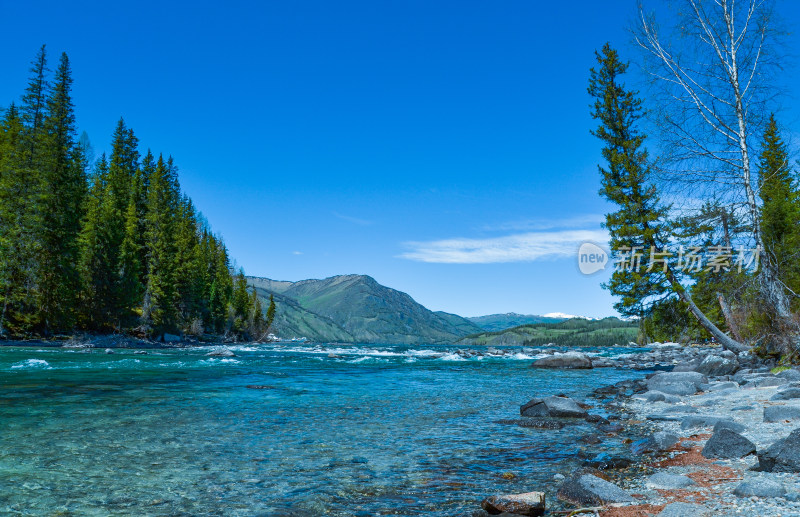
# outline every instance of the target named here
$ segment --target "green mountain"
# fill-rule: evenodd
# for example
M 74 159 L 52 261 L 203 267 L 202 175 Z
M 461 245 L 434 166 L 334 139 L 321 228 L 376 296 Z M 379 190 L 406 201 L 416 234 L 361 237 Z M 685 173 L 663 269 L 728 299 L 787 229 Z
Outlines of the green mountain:
M 434 313 L 415 301 L 408 294 L 383 286 L 370 277 L 363 275 L 342 275 L 319 280 L 306 280 L 295 282 L 276 281 L 264 278 L 248 277 L 248 283 L 257 289 L 259 296 L 265 300 L 274 294 L 277 311 L 273 327 L 275 334 L 285 337 L 305 337 L 312 341 L 327 341 L 396 344 L 423 344 L 452 343 L 469 334 L 480 331 L 479 327 L 459 316 L 446 313 Z
M 492 346 L 505 345 L 538 346 L 549 344 L 564 346 L 611 346 L 616 344 L 623 345 L 636 341 L 638 334 L 638 322 L 630 322 L 611 317 L 598 320 L 591 320 L 576 318 L 554 323 L 540 323 L 524 325 L 496 332 L 484 332 L 471 335 L 459 340 L 458 344 L 468 346 Z
M 563 321 L 568 318 L 561 318 L 533 315 L 525 315 L 511 312 L 513 313 L 497 314 L 466 318 L 484 330 L 493 332 L 500 331 L 524 325 L 543 323 L 557 323 Z

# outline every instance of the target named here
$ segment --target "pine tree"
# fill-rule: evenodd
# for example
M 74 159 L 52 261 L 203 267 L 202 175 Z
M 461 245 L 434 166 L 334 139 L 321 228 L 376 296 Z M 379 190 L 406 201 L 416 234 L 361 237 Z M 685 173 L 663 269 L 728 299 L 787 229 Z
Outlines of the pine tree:
M 240 269 L 236 277 L 234 284 L 234 288 L 232 301 L 233 317 L 233 328 L 235 332 L 241 332 L 245 329 L 248 319 L 250 311 L 250 298 L 248 292 L 246 279 L 243 270 Z
M 41 236 L 41 250 L 39 263 L 40 319 L 46 333 L 52 330 L 70 330 L 74 325 L 80 283 L 77 266 L 79 251 L 78 241 L 86 186 L 83 159 L 75 141 L 76 132 L 74 110 L 71 98 L 72 77 L 67 54 L 62 54 L 51 94 L 48 100 L 46 116 L 44 120 L 45 142 L 43 153 L 43 198 Z
M 31 75 L 19 111 L 14 108 L 6 115 L 6 123 L 12 136 L 10 142 L 6 144 L 8 154 L 3 159 L 0 188 L 0 240 L 6 244 L 0 257 L 0 269 L 4 270 L 5 283 L 2 287 L 2 314 L 0 318 L 0 333 L 6 329 L 15 334 L 24 334 L 33 330 L 39 323 L 39 275 L 41 271 L 39 258 L 42 248 L 42 224 L 44 191 L 43 164 L 46 135 L 44 124 L 49 92 L 46 51 L 42 45 L 30 68 Z
M 598 166 L 601 176 L 601 195 L 619 207 L 618 211 L 606 215 L 606 225 L 611 237 L 611 249 L 615 252 L 636 249 L 647 253 L 653 245 L 660 249 L 667 242 L 661 222 L 666 217 L 667 209 L 661 204 L 654 186 L 648 183 L 647 151 L 642 147 L 645 136 L 636 130 L 636 123 L 642 116 L 641 100 L 636 97 L 636 92 L 626 90 L 619 81 L 629 66 L 620 61 L 617 52 L 607 44 L 595 55 L 600 68 L 591 70 L 589 92 L 595 99 L 592 116 L 601 123 L 592 133 L 606 144 L 602 151 L 607 167 Z M 614 306 L 622 315 L 644 317 L 651 299 L 663 295 L 669 287 L 660 269 L 650 273 L 632 268 L 617 268 L 605 288 L 621 298 Z
M 109 167 L 104 153 L 96 164 L 91 178 L 89 190 L 85 204 L 85 215 L 79 240 L 80 244 L 80 254 L 79 269 L 82 281 L 82 309 L 81 322 L 84 327 L 96 330 L 104 330 L 112 328 L 117 314 L 117 281 L 116 256 L 111 256 L 112 250 L 111 243 L 112 233 L 109 225 L 113 218 L 110 214 L 114 211 L 109 198 L 107 182 Z
M 800 287 L 800 266 L 798 266 L 798 249 L 800 245 L 800 198 L 790 165 L 788 149 L 781 137 L 774 115 L 771 115 L 763 137 L 761 153 L 759 157 L 758 171 L 760 183 L 759 193 L 762 203 L 760 216 L 763 241 L 767 252 L 773 259 L 773 263 L 777 265 L 782 280 L 796 293 Z
M 25 210 L 24 204 L 25 198 L 18 195 L 26 186 L 22 173 L 22 145 L 25 129 L 19 112 L 13 103 L 6 112 L 0 128 L 0 193 L 0 336 L 7 334 L 8 319 L 19 319 L 19 304 L 22 293 L 19 288 L 23 282 L 24 271 L 21 266 L 23 236 L 22 229 L 29 225 L 20 221 L 25 215 L 30 216 L 30 212 Z
M 276 307 L 273 294 L 270 294 L 270 301 L 268 309 L 266 315 L 265 328 L 265 332 L 270 330 L 274 321 L 276 311 Z
M 264 316 L 263 307 L 260 299 L 254 286 L 251 290 L 250 304 L 250 318 L 248 324 L 250 338 L 254 340 L 261 340 L 263 337 L 266 330 L 266 324 Z
M 142 318 L 145 323 L 151 325 L 156 337 L 166 332 L 174 332 L 177 328 L 177 299 L 178 295 L 174 276 L 177 256 L 175 238 L 177 213 L 179 200 L 176 173 L 171 157 L 166 163 L 160 155 L 150 182 L 148 195 L 147 234 L 148 258 L 148 283 L 146 289 Z

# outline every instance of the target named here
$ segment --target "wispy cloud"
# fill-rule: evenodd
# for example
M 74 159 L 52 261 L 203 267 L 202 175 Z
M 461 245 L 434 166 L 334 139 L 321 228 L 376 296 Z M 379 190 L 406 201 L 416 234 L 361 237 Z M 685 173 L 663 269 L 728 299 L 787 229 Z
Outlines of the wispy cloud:
M 605 230 L 565 230 L 547 232 L 530 232 L 494 238 L 482 239 L 457 238 L 425 242 L 410 242 L 405 244 L 410 250 L 398 256 L 409 260 L 432 263 L 469 264 L 524 262 L 544 259 L 574 256 L 580 244 L 587 241 L 606 243 L 608 236 Z
M 528 219 L 506 222 L 493 225 L 491 224 L 484 225 L 480 230 L 487 231 L 498 231 L 502 232 L 519 231 L 538 231 L 560 229 L 568 229 L 592 227 L 597 229 L 605 220 L 605 216 L 601 214 L 585 214 L 572 217 L 557 219 Z
M 295 255 L 303 255 L 303 252 L 301 251 L 293 251 L 292 254 Z
M 357 225 L 364 226 L 368 226 L 373 224 L 373 221 L 371 221 L 338 213 L 334 211 L 332 214 L 336 217 L 343 220 Z

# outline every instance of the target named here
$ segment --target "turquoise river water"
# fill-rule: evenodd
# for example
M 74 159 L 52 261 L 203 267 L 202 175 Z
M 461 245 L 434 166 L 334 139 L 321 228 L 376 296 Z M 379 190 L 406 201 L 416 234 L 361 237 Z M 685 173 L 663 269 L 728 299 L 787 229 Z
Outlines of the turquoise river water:
M 503 356 L 463 359 L 453 347 L 433 347 L 270 344 L 232 347 L 237 358 L 206 358 L 209 348 L 149 350 L 146 356 L 120 349 L 109 355 L 100 350 L 0 347 L 0 515 L 200 515 L 263 516 L 471 515 L 483 498 L 494 493 L 553 489 L 553 473 L 567 473 L 577 465 L 578 437 L 591 431 L 588 426 L 569 426 L 560 431 L 528 429 L 496 422 L 518 416 L 518 406 L 533 397 L 562 393 L 582 399 L 594 388 L 645 373 L 613 369 L 586 371 L 546 371 L 529 368 L 534 356 L 521 348 Z M 614 355 L 630 349 L 596 350 L 592 353 Z M 593 446 L 592 452 L 615 447 L 610 443 Z

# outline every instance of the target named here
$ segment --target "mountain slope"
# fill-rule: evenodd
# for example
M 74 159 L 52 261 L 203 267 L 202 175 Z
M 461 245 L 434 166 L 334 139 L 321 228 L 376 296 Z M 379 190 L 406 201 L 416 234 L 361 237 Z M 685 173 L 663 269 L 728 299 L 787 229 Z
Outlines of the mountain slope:
M 496 314 L 466 318 L 484 330 L 493 332 L 500 331 L 523 325 L 543 323 L 557 323 L 569 318 L 533 315 L 526 315 L 515 313 L 506 313 L 504 314 Z
M 367 343 L 406 344 L 422 344 L 451 343 L 469 334 L 481 330 L 457 315 L 434 313 L 415 301 L 408 294 L 383 286 L 370 277 L 363 275 L 342 275 L 319 280 L 305 280 L 297 282 L 286 282 L 248 276 L 248 282 L 257 289 L 258 295 L 267 300 L 271 292 L 276 296 L 277 314 L 274 332 L 281 336 L 299 335 L 307 337 L 313 341 L 341 341 Z M 316 328 L 317 323 L 325 328 Z
M 354 342 L 353 336 L 330 319 L 316 314 L 303 308 L 298 302 L 277 292 L 272 292 L 260 287 L 256 287 L 256 292 L 261 299 L 264 307 L 268 306 L 270 294 L 274 296 L 276 307 L 276 313 L 271 332 L 285 338 L 304 337 L 314 342 Z
M 485 332 L 468 336 L 459 341 L 458 344 L 468 346 L 490 346 L 507 345 L 538 346 L 550 344 L 562 346 L 600 346 L 625 345 L 637 339 L 639 330 L 637 322 L 630 322 L 611 317 L 598 320 L 588 320 L 580 318 L 567 320 L 557 323 L 543 323 L 524 325 L 497 332 Z

